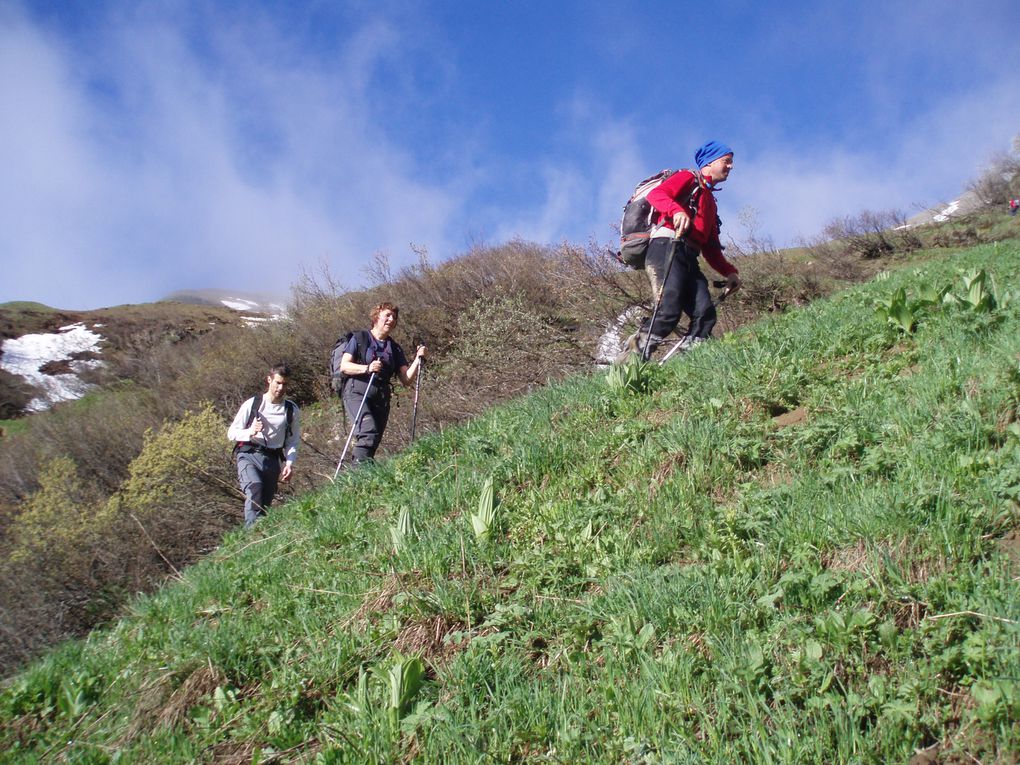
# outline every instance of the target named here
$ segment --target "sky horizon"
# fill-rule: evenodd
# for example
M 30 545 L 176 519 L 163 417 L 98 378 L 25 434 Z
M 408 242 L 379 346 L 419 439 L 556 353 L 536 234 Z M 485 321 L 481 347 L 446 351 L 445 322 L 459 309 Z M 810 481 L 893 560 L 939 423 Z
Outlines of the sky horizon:
M 870 210 L 912 213 L 956 198 L 996 154 L 1008 152 L 1020 130 L 1020 12 L 1012 2 L 789 2 L 779 8 L 743 0 L 694 4 L 624 2 L 602 8 L 575 0 L 459 3 L 412 0 L 113 2 L 0 1 L 0 301 L 30 300 L 69 310 L 152 301 L 179 290 L 205 288 L 281 295 L 303 274 L 327 272 L 346 289 L 361 287 L 375 252 L 385 253 L 394 271 L 416 262 L 423 248 L 433 263 L 517 237 L 545 244 L 595 242 L 611 246 L 623 203 L 636 181 L 664 167 L 690 167 L 697 145 L 720 139 L 735 149 L 734 171 L 718 196 L 725 240 L 745 241 L 751 232 L 784 247 L 817 236 L 831 219 Z

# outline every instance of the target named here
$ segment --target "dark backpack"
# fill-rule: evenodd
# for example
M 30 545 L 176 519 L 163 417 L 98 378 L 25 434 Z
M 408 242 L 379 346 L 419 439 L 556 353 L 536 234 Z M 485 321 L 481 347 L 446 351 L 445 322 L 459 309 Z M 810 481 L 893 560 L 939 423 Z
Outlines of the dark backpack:
M 339 395 L 342 391 L 348 376 L 341 371 L 341 362 L 345 347 L 353 336 L 357 338 L 357 353 L 354 361 L 358 363 L 364 363 L 371 340 L 369 330 L 359 330 L 352 332 L 348 332 L 338 338 L 330 353 L 330 383 L 332 391 Z
M 641 181 L 637 186 L 625 205 L 620 227 L 621 247 L 616 256 L 618 261 L 636 270 L 644 269 L 646 255 L 654 220 L 658 213 L 647 200 L 647 194 L 677 172 L 676 170 L 666 169 Z M 695 213 L 698 193 L 702 187 L 701 175 L 693 171 L 687 171 L 693 173 L 698 182 L 694 184 L 688 196 L 685 206 L 692 207 Z
M 245 421 L 244 428 L 250 428 L 260 408 L 261 403 L 263 399 L 263 394 L 259 393 L 250 399 L 251 403 L 250 409 Z M 285 439 L 285 443 L 290 438 L 292 431 L 292 425 L 295 404 L 290 399 L 285 399 L 286 424 Z M 239 451 L 243 445 L 243 442 L 236 442 L 232 451 L 232 455 L 235 459 Z

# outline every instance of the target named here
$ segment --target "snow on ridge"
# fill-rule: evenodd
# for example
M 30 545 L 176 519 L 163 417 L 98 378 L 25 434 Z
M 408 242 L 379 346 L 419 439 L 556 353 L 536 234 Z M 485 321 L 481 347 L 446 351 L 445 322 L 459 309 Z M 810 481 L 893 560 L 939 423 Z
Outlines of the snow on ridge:
M 234 310 L 243 311 L 256 309 L 260 306 L 257 302 L 240 298 L 226 298 L 219 300 L 223 305 Z
M 954 215 L 959 211 L 961 204 L 961 200 L 953 200 L 944 210 L 932 216 L 933 221 L 940 222 L 944 222 L 948 220 L 950 216 Z
M 80 373 L 103 364 L 100 360 L 71 360 L 72 356 L 79 353 L 99 353 L 102 336 L 87 329 L 82 322 L 62 327 L 55 333 L 25 335 L 4 341 L 0 349 L 0 368 L 23 378 L 33 386 L 43 391 L 43 395 L 32 400 L 25 408 L 29 411 L 43 411 L 55 403 L 80 398 L 92 387 L 77 377 Z M 48 362 L 69 361 L 73 373 L 49 374 L 40 371 Z
M 254 317 L 249 315 L 242 317 L 246 325 L 251 326 L 266 321 L 280 320 L 286 316 L 286 308 L 278 303 L 271 303 L 267 305 L 251 300 L 243 298 L 231 297 L 220 299 L 220 303 L 227 307 L 240 312 L 257 312 L 269 315 L 265 317 Z

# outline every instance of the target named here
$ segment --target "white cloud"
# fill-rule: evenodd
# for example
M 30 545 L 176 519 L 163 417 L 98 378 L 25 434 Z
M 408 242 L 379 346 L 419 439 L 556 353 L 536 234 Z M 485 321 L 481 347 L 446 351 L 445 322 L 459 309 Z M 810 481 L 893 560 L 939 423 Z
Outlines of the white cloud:
M 0 72 L 4 133 L 14 138 L 3 143 L 4 181 L 0 181 L 0 252 L 20 266 L 9 271 L 1 299 L 39 299 L 67 308 L 152 299 L 179 288 L 216 286 L 283 291 L 297 275 L 300 264 L 330 260 L 336 275 L 349 284 L 361 281 L 360 269 L 375 250 L 388 251 L 395 266 L 410 258 L 410 242 L 427 242 L 441 249 L 458 193 L 416 180 L 414 160 L 373 123 L 373 112 L 385 109 L 385 99 L 372 89 L 373 70 L 384 56 L 399 60 L 399 34 L 384 24 L 369 23 L 345 42 L 336 62 L 308 62 L 285 36 L 258 22 L 210 37 L 211 52 L 197 54 L 176 18 L 126 12 L 103 30 L 103 56 L 72 76 L 73 44 L 46 34 L 16 14 L 0 33 Z M 111 93 L 90 94 L 97 80 Z

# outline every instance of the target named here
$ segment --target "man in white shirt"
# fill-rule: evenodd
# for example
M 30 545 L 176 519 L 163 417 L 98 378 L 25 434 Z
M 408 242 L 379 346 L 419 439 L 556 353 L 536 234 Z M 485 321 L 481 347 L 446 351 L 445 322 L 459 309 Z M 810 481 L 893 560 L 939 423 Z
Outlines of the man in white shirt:
M 291 477 L 300 439 L 300 410 L 294 402 L 284 398 L 291 371 L 288 365 L 281 363 L 270 368 L 267 378 L 267 392 L 246 401 L 241 406 L 227 432 L 227 438 L 234 442 L 239 483 L 245 496 L 244 525 L 249 528 L 266 513 L 273 500 L 279 481 L 287 481 Z

